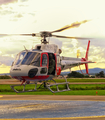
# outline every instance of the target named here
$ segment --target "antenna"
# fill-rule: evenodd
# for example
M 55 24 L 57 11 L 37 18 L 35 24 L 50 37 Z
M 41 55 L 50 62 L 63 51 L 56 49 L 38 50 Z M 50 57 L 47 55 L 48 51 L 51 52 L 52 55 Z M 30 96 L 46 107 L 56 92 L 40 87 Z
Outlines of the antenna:
M 24 47 L 26 51 L 28 51 L 25 46 Z

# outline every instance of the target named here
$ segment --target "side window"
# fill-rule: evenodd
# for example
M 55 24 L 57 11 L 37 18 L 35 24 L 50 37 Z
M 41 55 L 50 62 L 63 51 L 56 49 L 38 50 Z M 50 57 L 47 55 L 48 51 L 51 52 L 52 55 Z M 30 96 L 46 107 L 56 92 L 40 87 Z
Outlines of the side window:
M 47 59 L 47 55 L 45 54 L 43 54 L 42 59 L 42 66 L 47 66 L 47 61 L 48 63 Z

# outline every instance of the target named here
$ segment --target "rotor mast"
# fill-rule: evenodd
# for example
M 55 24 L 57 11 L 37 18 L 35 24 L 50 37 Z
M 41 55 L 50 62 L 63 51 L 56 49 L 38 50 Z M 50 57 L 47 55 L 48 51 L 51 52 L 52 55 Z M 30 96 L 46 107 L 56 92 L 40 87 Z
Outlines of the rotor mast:
M 45 35 L 42 40 L 41 38 L 41 44 L 49 44 L 48 40 L 47 42 Z
M 49 32 L 45 31 L 41 32 L 40 31 L 40 36 L 44 38 L 41 40 L 41 44 L 49 44 L 49 41 L 45 38 L 47 37 L 51 37 L 53 35 Z

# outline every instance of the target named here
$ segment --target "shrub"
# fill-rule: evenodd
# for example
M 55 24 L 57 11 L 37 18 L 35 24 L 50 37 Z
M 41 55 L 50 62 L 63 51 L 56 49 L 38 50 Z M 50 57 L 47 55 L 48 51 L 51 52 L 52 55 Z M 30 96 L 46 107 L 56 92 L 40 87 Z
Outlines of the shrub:
M 11 77 L 7 75 L 2 75 L 1 77 L 0 75 L 0 79 L 11 79 Z

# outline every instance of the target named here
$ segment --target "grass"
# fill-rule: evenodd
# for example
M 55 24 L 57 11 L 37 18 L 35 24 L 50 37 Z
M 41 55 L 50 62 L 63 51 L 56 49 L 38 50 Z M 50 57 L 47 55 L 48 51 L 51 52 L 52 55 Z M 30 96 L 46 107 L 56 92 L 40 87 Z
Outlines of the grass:
M 67 81 L 70 82 L 105 82 L 105 78 L 100 79 L 99 77 L 99 79 L 93 78 L 67 78 Z M 58 79 L 55 81 L 60 82 L 64 82 L 64 79 Z
M 56 93 L 56 95 L 96 95 L 96 92 L 97 91 L 99 93 L 97 95 L 105 95 L 105 90 L 75 90 L 73 92 L 72 90 L 70 91 L 60 93 Z
M 105 78 L 67 78 L 67 80 L 68 82 L 105 82 Z M 64 79 L 55 79 L 56 80 L 56 82 L 63 82 L 66 81 Z M 10 80 L 10 79 L 0 79 L 0 80 L 4 80 L 5 81 L 5 80 Z M 11 79 L 11 80 L 13 80 Z
M 100 79 L 90 78 L 71 78 L 69 79 L 68 77 L 67 81 L 72 83 L 73 82 L 77 82 L 77 83 L 81 82 L 82 83 L 89 82 L 89 84 L 70 84 L 69 86 L 71 90 L 70 91 L 55 93 L 55 95 L 96 95 L 96 90 L 98 93 L 98 95 L 105 95 L 105 84 L 91 84 L 91 82 L 105 82 L 105 79 L 104 78 Z M 53 93 L 52 93 L 47 89 L 43 87 L 39 89 L 38 90 L 38 91 L 33 92 L 17 93 L 17 94 L 21 95 L 53 95 Z M 11 88 L 10 89 L 10 85 L 0 85 L 0 94 L 3 95 L 16 95 L 16 94 Z M 26 90 L 33 89 L 35 85 L 27 85 Z M 63 87 L 63 85 L 59 85 L 60 89 L 61 91 L 61 89 L 65 89 L 66 88 L 65 84 Z M 57 79 L 56 82 L 63 82 L 66 80 L 62 79 Z M 22 90 L 23 87 L 21 85 L 19 89 L 19 87 L 15 87 L 19 90 Z M 54 86 L 53 89 L 56 90 L 56 86 Z M 37 89 L 39 86 L 38 84 L 38 86 Z
M 105 95 L 105 85 L 103 84 L 82 84 L 76 85 L 78 84 L 71 84 L 73 85 L 69 85 L 69 86 L 71 90 L 70 91 L 55 93 L 55 95 L 96 95 L 96 90 L 98 93 L 98 95 Z M 51 93 L 48 89 L 44 88 L 42 88 L 37 91 L 33 92 L 17 93 L 17 94 L 22 95 L 53 95 L 53 93 Z M 3 95 L 14 95 L 16 94 L 10 87 L 10 85 L 0 85 L 0 94 Z M 27 89 L 31 89 L 35 86 L 33 85 L 29 85 L 25 88 Z M 60 89 L 65 89 L 65 86 L 61 85 L 60 84 Z M 17 90 L 21 89 L 21 87 L 16 89 L 19 89 Z M 55 90 L 55 87 L 54 88 Z
M 57 93 L 54 94 L 56 95 L 96 95 L 96 91 L 96 90 L 78 90 L 74 91 L 70 90 L 72 91 L 61 92 Z M 39 91 L 41 92 L 38 91 L 36 92 L 28 92 L 22 93 L 8 92 L 1 92 L 0 95 L 17 95 L 15 94 L 20 95 L 53 95 L 53 93 L 52 93 L 49 91 Z M 97 90 L 98 93 L 97 95 L 105 95 L 105 90 Z
M 78 84 L 80 85 L 75 84 L 73 85 L 69 85 L 72 90 L 105 90 L 105 85 L 103 84 Z

